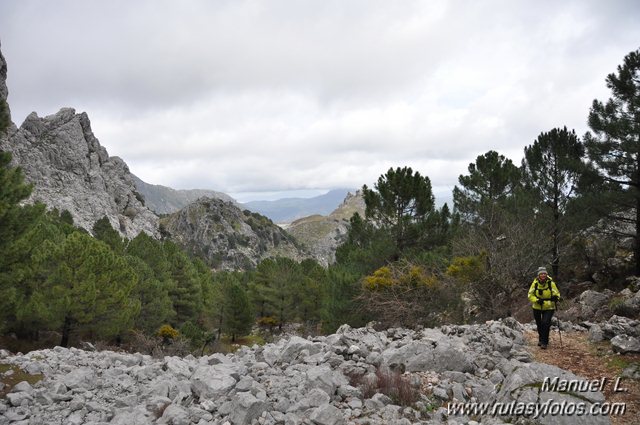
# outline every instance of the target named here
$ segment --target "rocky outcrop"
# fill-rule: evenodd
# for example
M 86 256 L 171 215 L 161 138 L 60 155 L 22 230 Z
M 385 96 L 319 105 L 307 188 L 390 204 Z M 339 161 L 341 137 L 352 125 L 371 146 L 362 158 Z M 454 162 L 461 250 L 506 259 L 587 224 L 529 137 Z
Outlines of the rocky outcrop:
M 205 197 L 216 198 L 231 202 L 236 202 L 232 197 L 224 193 L 211 190 L 192 189 L 190 190 L 177 190 L 166 186 L 150 184 L 145 182 L 133 175 L 133 179 L 136 187 L 137 192 L 141 194 L 144 199 L 146 206 L 157 214 L 169 214 L 177 211 L 200 198 Z
M 586 321 L 581 324 L 588 329 L 588 336 L 590 341 L 595 342 L 610 340 L 613 351 L 623 354 L 628 353 L 640 353 L 640 321 L 615 315 L 605 322 L 595 323 Z
M 332 264 L 335 260 L 335 253 L 338 246 L 344 242 L 348 231 L 349 219 L 357 212 L 364 217 L 365 204 L 361 194 L 359 191 L 354 194 L 349 193 L 340 206 L 327 216 L 315 215 L 297 220 L 287 227 L 287 231 L 306 247 L 316 261 L 325 266 Z
M 607 320 L 615 315 L 631 318 L 640 318 L 640 290 L 632 290 L 631 286 L 619 292 L 615 292 L 607 289 L 601 292 L 591 289 L 585 290 L 568 303 L 568 307 L 563 309 L 558 313 L 560 317 L 564 319 L 588 321 L 594 322 Z
M 29 423 L 192 424 L 372 424 L 402 424 L 473 423 L 470 417 L 481 423 L 521 423 L 522 416 L 507 406 L 528 403 L 533 408 L 554 404 L 554 409 L 532 412 L 527 418 L 528 424 L 573 423 L 578 417 L 558 415 L 556 407 L 563 403 L 577 403 L 586 406 L 587 414 L 579 417 L 581 423 L 609 424 L 609 417 L 588 415 L 589 406 L 604 401 L 603 393 L 592 390 L 567 391 L 560 385 L 545 387 L 545 379 L 579 383 L 584 379 L 557 367 L 533 362 L 524 349 L 522 327 L 512 319 L 471 326 L 446 326 L 439 329 L 410 330 L 397 328 L 378 332 L 370 327 L 353 329 L 345 325 L 332 335 L 309 338 L 288 338 L 263 346 L 243 347 L 234 354 L 222 355 L 153 358 L 145 355 L 58 348 L 14 356 L 0 353 L 1 361 L 45 376 L 35 387 L 25 383 L 14 386 L 5 400 L 0 401 L 0 424 L 23 420 Z M 486 403 L 501 409 L 475 414 L 447 410 L 448 403 Z M 404 391 L 402 396 L 392 392 L 384 376 L 396 376 Z
M 8 68 L 4 57 L 0 49 L 0 150 L 3 142 L 11 133 L 15 132 L 15 126 L 11 120 L 11 115 L 9 106 L 7 102 L 8 94 L 8 89 L 6 83 Z
M 266 217 L 246 210 L 240 210 L 234 203 L 212 198 L 201 198 L 179 211 L 161 219 L 161 228 L 171 239 L 188 251 L 206 260 L 211 267 L 218 269 L 237 270 L 255 267 L 262 259 L 279 256 L 300 260 L 308 255 L 298 247 L 292 237 Z
M 77 226 L 90 230 L 96 221 L 106 215 L 113 227 L 130 239 L 142 231 L 158 237 L 158 217 L 144 206 L 142 197 L 136 192 L 132 176 L 125 162 L 117 157 L 110 157 L 93 133 L 87 113 L 76 114 L 73 108 L 63 108 L 56 114 L 42 118 L 31 112 L 19 129 L 0 142 L 0 149 L 11 152 L 13 156 L 13 163 L 23 169 L 27 181 L 34 184 L 34 189 L 28 202 L 41 202 L 52 208 L 70 211 Z
M 6 84 L 7 74 L 7 69 L 8 71 L 6 61 L 0 49 L 0 103 L 7 101 L 8 95 L 8 89 Z M 10 122 L 10 112 L 7 106 L 7 110 L 4 111 L 7 115 L 7 118 Z

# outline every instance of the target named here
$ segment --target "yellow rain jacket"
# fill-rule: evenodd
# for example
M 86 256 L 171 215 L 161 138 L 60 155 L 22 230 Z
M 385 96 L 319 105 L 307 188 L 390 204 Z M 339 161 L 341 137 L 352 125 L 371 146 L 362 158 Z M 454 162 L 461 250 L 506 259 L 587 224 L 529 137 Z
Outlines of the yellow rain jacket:
M 554 295 L 560 298 L 560 294 L 555 283 L 549 275 L 547 278 L 543 283 L 536 278 L 534 279 L 528 292 L 528 299 L 533 303 L 532 308 L 539 310 L 555 310 L 555 303 L 549 300 Z M 538 298 L 544 300 L 543 304 L 541 305 L 537 302 Z

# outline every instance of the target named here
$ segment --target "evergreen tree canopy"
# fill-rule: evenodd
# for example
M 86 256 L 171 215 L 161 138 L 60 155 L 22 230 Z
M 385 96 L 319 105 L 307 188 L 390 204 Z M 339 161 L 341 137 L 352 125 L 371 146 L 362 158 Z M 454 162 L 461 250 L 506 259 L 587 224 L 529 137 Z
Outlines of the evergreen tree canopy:
M 197 271 L 195 267 L 185 252 L 181 250 L 178 246 L 170 242 L 164 242 L 163 244 L 169 265 L 169 271 L 171 279 L 173 283 L 169 288 L 169 294 L 171 298 L 176 315 L 177 324 L 182 324 L 188 321 L 196 322 L 198 320 L 203 308 L 203 296 L 202 288 Z
M 103 216 L 103 217 L 94 223 L 92 230 L 93 234 L 97 239 L 102 241 L 109 245 L 113 251 L 118 253 L 122 253 L 124 249 L 124 240 L 116 230 L 112 226 L 107 216 Z
M 74 232 L 60 245 L 47 240 L 36 255 L 37 261 L 36 265 L 44 274 L 46 278 L 41 289 L 48 306 L 52 324 L 58 327 L 62 334 L 61 346 L 67 346 L 70 333 L 74 326 L 102 337 L 112 337 L 128 328 L 139 309 L 139 303 L 130 296 L 136 282 L 136 275 L 123 258 L 114 254 L 107 245 L 81 232 Z
M 250 303 L 246 292 L 236 280 L 227 280 L 223 287 L 224 304 L 225 304 L 224 313 L 224 329 L 227 334 L 231 335 L 232 342 L 235 342 L 236 337 L 246 335 L 250 332 L 254 321 L 254 317 L 252 312 Z
M 636 274 L 640 276 L 640 49 L 631 52 L 624 58 L 623 64 L 618 66 L 617 73 L 608 74 L 606 84 L 612 95 L 605 103 L 594 99 L 589 115 L 588 123 L 593 133 L 588 132 L 584 138 L 589 158 L 601 173 L 602 178 L 609 182 L 620 185 L 625 189 L 622 203 L 618 209 L 635 208 L 635 216 L 631 217 L 618 213 L 609 217 L 621 221 L 631 221 L 634 225 Z
M 364 184 L 363 191 L 366 219 L 378 227 L 387 231 L 392 235 L 395 247 L 398 255 L 407 248 L 418 246 L 425 236 L 426 224 L 435 212 L 434 205 L 434 198 L 429 178 L 413 171 L 410 167 L 396 168 L 390 168 L 385 175 L 380 176 L 372 191 Z
M 507 200 L 510 196 L 514 195 L 521 184 L 521 173 L 511 160 L 499 154 L 495 151 L 489 151 L 483 155 L 478 156 L 475 163 L 468 164 L 469 175 L 459 175 L 459 182 L 462 188 L 455 186 L 453 191 L 454 209 L 461 214 L 463 219 L 467 222 L 484 222 L 490 219 L 487 207 L 491 208 Z
M 566 127 L 562 129 L 557 128 L 545 133 L 541 133 L 533 144 L 525 148 L 522 166 L 527 187 L 536 195 L 538 205 L 545 206 L 551 214 L 551 218 L 548 233 L 552 234 L 552 241 L 551 246 L 552 256 L 553 276 L 557 278 L 559 269 L 559 248 L 562 229 L 561 222 L 570 199 L 575 195 L 577 183 L 583 169 L 582 164 L 582 158 L 584 154 L 584 147 L 577 137 L 574 131 L 569 132 Z

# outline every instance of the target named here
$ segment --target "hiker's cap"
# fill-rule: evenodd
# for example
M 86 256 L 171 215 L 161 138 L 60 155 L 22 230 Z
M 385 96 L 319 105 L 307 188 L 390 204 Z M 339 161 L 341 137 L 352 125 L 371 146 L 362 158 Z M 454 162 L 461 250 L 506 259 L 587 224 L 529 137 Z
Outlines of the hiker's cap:
M 543 273 L 545 274 L 549 274 L 548 273 L 545 267 L 539 267 L 537 271 L 537 275 L 539 275 Z

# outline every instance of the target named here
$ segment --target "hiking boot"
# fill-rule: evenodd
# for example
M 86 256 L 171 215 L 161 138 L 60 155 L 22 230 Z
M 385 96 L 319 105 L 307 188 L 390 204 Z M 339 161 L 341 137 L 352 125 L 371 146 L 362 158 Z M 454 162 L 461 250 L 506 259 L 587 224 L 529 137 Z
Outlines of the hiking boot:
M 537 347 L 541 347 L 543 345 L 542 342 L 539 341 L 537 345 L 539 346 Z
M 547 345 L 545 344 L 540 344 L 540 348 L 543 349 L 547 349 Z

